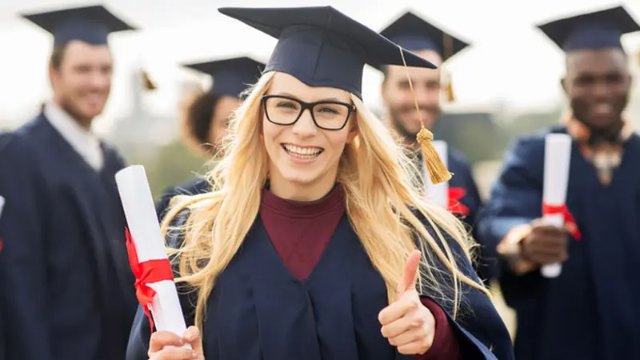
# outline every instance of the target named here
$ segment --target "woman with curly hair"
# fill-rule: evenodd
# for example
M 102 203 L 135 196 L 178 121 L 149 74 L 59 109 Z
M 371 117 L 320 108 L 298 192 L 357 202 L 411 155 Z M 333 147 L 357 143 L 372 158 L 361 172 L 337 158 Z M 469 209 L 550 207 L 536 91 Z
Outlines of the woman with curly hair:
M 242 94 L 249 85 L 255 83 L 265 65 L 246 56 L 226 59 L 190 64 L 186 67 L 211 76 L 213 80 L 213 85 L 209 91 L 188 94 L 183 102 L 182 129 L 183 137 L 190 148 L 196 153 L 210 160 L 214 163 L 224 155 L 224 140 L 227 134 L 229 119 L 233 111 L 240 106 Z M 209 182 L 203 178 L 195 178 L 183 184 L 166 189 L 156 207 L 157 214 L 161 218 L 166 212 L 172 199 L 177 195 L 193 195 L 207 192 L 210 188 Z

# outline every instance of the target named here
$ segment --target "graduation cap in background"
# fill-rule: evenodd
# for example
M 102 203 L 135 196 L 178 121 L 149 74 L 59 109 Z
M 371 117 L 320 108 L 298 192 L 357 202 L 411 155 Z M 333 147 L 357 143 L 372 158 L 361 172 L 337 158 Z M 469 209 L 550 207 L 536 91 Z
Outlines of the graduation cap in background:
M 446 32 L 421 18 L 409 10 L 384 29 L 381 34 L 406 49 L 411 51 L 432 50 L 439 54 L 444 62 L 470 45 L 466 42 Z M 448 101 L 454 101 L 455 98 L 450 74 L 447 80 Z
M 401 47 L 378 33 L 329 6 L 319 7 L 276 8 L 219 8 L 221 13 L 241 21 L 252 27 L 278 39 L 277 43 L 264 71 L 279 71 L 293 76 L 305 84 L 315 87 L 330 87 L 342 89 L 362 99 L 362 77 L 365 63 L 377 68 L 382 65 L 402 65 L 414 67 L 437 68 L 434 64 Z M 432 180 L 436 183 L 448 180 L 450 175 L 431 143 L 433 136 L 423 125 L 417 138 L 423 149 Z
M 211 61 L 188 64 L 183 66 L 211 76 L 213 79 L 212 93 L 219 96 L 226 96 L 239 97 L 244 90 L 250 85 L 254 84 L 260 77 L 264 68 L 265 64 L 247 57 L 237 57 Z
M 60 46 L 74 40 L 78 40 L 93 45 L 106 45 L 109 33 L 136 29 L 117 17 L 101 5 L 94 5 L 94 6 L 71 8 L 32 14 L 23 14 L 22 16 L 52 34 L 54 38 L 54 47 Z
M 540 30 L 565 52 L 588 49 L 592 50 L 606 48 L 618 48 L 622 49 L 621 38 L 623 34 L 634 32 L 640 30 L 640 27 L 623 6 L 616 7 L 553 21 L 538 26 Z

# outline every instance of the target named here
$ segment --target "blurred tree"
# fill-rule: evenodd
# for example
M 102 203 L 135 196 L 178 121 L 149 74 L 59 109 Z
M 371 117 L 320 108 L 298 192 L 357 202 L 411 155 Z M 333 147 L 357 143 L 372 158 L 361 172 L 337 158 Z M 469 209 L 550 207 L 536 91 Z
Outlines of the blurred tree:
M 181 140 L 177 140 L 157 148 L 153 158 L 147 157 L 138 159 L 127 157 L 128 162 L 132 164 L 144 164 L 154 199 L 158 199 L 161 195 L 169 186 L 173 186 L 181 184 L 198 175 L 206 174 L 207 168 L 205 165 L 205 160 L 192 154 L 190 150 L 183 144 Z
M 444 140 L 453 148 L 463 153 L 467 158 L 472 163 L 500 158 L 508 142 L 508 138 L 504 132 L 500 127 L 496 126 L 490 113 L 476 112 L 468 113 L 444 113 L 435 125 L 433 131 L 436 138 Z
M 560 124 L 561 117 L 563 112 L 562 108 L 558 108 L 550 112 L 540 113 L 533 113 L 535 112 L 528 113 L 518 116 L 505 126 L 504 129 L 507 135 L 512 139 L 530 133 L 538 131 L 556 125 Z

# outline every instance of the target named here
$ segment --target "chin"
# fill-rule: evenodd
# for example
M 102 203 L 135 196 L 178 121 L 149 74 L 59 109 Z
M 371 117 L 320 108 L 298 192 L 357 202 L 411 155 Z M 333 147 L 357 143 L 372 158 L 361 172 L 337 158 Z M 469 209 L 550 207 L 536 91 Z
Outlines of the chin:
M 303 173 L 291 172 L 285 172 L 281 174 L 285 180 L 290 183 L 303 186 L 311 184 L 318 181 L 320 177 L 314 174 L 310 174 L 307 172 Z

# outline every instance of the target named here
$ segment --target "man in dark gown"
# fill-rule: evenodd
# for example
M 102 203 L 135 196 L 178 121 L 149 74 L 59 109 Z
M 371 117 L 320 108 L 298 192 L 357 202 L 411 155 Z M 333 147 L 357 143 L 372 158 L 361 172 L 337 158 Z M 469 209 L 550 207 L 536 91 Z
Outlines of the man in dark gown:
M 505 301 L 517 312 L 516 357 L 523 360 L 579 359 L 637 359 L 640 352 L 640 311 L 636 301 L 640 298 L 640 288 L 637 283 L 640 273 L 640 137 L 632 132 L 622 114 L 627 103 L 631 84 L 628 59 L 621 46 L 620 35 L 640 29 L 623 7 L 606 10 L 552 22 L 541 26 L 541 30 L 566 52 L 566 75 L 561 82 L 569 99 L 572 112 L 563 125 L 519 139 L 505 157 L 505 162 L 479 226 L 485 246 L 498 251 L 503 256 L 501 282 Z M 545 148 L 545 135 L 549 133 L 565 133 L 573 138 L 568 185 L 566 222 L 577 225 L 564 230 L 541 222 Z M 557 278 L 545 278 L 540 271 L 541 266 L 561 262 L 562 273 Z
M 92 359 L 105 360 L 122 359 L 125 353 L 128 335 L 137 304 L 133 277 L 128 264 L 125 246 L 124 231 L 126 223 L 113 175 L 126 165 L 116 151 L 98 139 L 91 131 L 92 120 L 102 112 L 110 92 L 113 63 L 107 40 L 109 32 L 133 29 L 100 5 L 24 16 L 29 20 L 53 34 L 54 46 L 49 69 L 54 98 L 44 106 L 41 114 L 12 134 L 0 153 L 0 194 L 6 198 L 0 229 L 0 236 L 4 244 L 1 254 L 2 317 L 7 358 L 26 360 L 81 360 Z
M 425 168 L 421 149 L 416 140 L 416 135 L 420 129 L 420 119 L 417 117 L 414 100 L 407 78 L 407 70 L 400 66 L 386 66 L 380 68 L 385 76 L 381 91 L 386 107 L 386 119 L 390 127 L 403 137 L 406 146 L 411 152 L 411 157 L 415 159 L 418 170 Z M 405 48 L 439 65 L 469 45 L 436 27 L 411 12 L 407 12 L 380 33 Z M 471 166 L 461 153 L 449 148 L 448 151 L 447 166 L 454 175 L 449 182 L 449 209 L 465 222 L 476 237 L 475 226 L 482 204 L 478 189 L 472 175 Z M 440 106 L 442 87 L 440 70 L 409 68 L 409 73 L 417 102 L 420 109 L 425 126 L 432 127 L 440 115 Z M 489 267 L 484 260 L 477 266 L 482 279 L 489 277 Z M 425 179 L 422 174 L 416 174 L 415 181 L 423 188 Z

